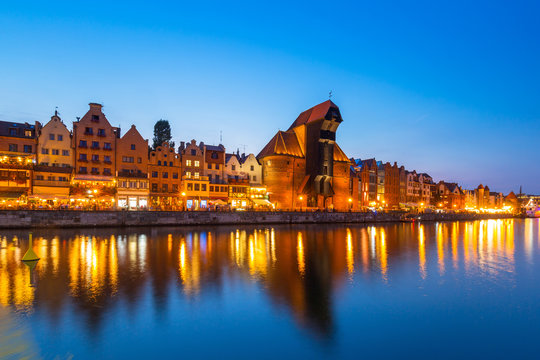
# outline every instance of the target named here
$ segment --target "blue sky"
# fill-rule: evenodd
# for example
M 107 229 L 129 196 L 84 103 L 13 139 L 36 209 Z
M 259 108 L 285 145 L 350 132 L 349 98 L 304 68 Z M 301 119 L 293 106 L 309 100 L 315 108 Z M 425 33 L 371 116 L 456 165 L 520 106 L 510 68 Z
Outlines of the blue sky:
M 522 185 L 527 192 L 540 193 L 540 23 L 537 19 L 540 2 L 457 1 L 373 2 L 224 2 L 202 1 L 186 3 L 153 1 L 31 2 L 3 2 L 0 7 L 0 120 L 47 122 L 57 105 L 65 123 L 85 114 L 89 101 L 101 102 L 110 121 L 126 130 L 133 122 L 145 137 L 151 139 L 153 123 L 161 118 L 170 120 L 175 141 L 197 140 L 217 144 L 221 130 L 225 147 L 257 153 L 278 129 L 286 130 L 300 112 L 327 99 L 330 89 L 344 119 L 336 137 L 348 156 L 395 161 L 409 169 L 429 173 L 437 180 L 457 181 L 468 189 L 481 183 L 506 193 Z

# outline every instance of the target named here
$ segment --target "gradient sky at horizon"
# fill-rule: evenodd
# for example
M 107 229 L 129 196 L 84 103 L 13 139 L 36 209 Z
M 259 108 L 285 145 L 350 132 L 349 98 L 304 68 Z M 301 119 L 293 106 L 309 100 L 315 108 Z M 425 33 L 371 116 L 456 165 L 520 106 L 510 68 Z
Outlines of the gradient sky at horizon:
M 176 143 L 193 139 L 217 145 L 221 130 L 227 151 L 239 150 L 257 154 L 278 129 L 286 130 L 301 111 L 328 99 L 329 90 L 333 90 L 332 100 L 339 106 L 344 119 L 336 138 L 348 156 L 396 162 L 410 170 L 428 172 L 436 180 L 456 181 L 468 189 L 487 182 L 491 189 L 506 193 L 522 185 L 525 192 L 540 193 L 539 141 L 540 123 L 540 27 L 537 19 L 540 3 L 532 1 L 379 2 L 233 2 L 203 1 L 187 3 L 146 1 L 40 2 L 28 1 L 0 3 L 0 121 L 48 121 L 56 106 L 67 125 L 87 111 L 89 102 L 102 102 L 109 121 L 126 131 L 133 122 L 145 137 L 151 139 L 153 123 L 161 118 L 170 120 Z

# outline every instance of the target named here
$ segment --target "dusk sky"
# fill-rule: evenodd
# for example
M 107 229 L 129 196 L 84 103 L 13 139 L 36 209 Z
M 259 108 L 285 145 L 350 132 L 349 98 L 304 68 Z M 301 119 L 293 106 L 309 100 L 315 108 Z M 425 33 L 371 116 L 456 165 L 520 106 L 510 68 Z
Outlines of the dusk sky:
M 184 4 L 135 1 L 50 2 L 14 1 L 0 4 L 0 121 L 48 122 L 56 106 L 68 128 L 76 117 L 85 115 L 89 102 L 100 102 L 110 122 L 126 131 L 132 123 L 151 141 L 154 122 L 161 118 L 170 120 L 175 142 L 195 140 L 218 145 L 220 130 L 228 152 L 238 149 L 257 154 L 278 129 L 286 130 L 301 111 L 328 99 L 329 90 L 344 119 L 337 133 L 337 141 L 349 157 L 395 161 L 409 169 L 429 173 L 436 180 L 456 181 L 468 189 L 487 182 L 491 189 L 506 193 L 522 186 L 526 193 L 540 193 L 540 2 L 466 1 L 365 2 L 310 1 L 305 3 L 196 1 Z

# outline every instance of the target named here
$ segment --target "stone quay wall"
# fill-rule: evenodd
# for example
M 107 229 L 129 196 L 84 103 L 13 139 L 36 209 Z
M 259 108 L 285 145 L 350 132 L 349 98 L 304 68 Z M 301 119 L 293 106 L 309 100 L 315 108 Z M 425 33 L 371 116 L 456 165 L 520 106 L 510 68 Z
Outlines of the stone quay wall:
M 19 228 L 68 228 L 91 227 L 112 227 L 205 225 L 276 224 L 319 224 L 342 223 L 373 223 L 405 221 L 403 213 L 374 213 L 352 212 L 184 212 L 162 211 L 73 211 L 51 210 L 1 210 L 0 215 L 0 229 Z M 408 221 L 441 221 L 472 220 L 508 218 L 512 215 L 491 214 L 431 214 L 407 215 Z

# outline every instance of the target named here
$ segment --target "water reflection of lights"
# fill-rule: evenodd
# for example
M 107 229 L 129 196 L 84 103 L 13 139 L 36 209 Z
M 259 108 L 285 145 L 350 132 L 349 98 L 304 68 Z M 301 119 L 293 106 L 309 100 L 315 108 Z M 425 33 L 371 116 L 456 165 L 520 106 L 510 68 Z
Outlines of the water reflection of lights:
M 427 275 L 426 266 L 426 262 L 425 241 L 424 226 L 422 223 L 419 227 L 418 252 L 419 250 L 419 266 L 420 274 L 423 279 L 425 279 Z
M 302 237 L 302 233 L 298 231 L 297 240 L 297 253 L 298 269 L 299 273 L 303 276 L 305 271 L 304 247 Z

